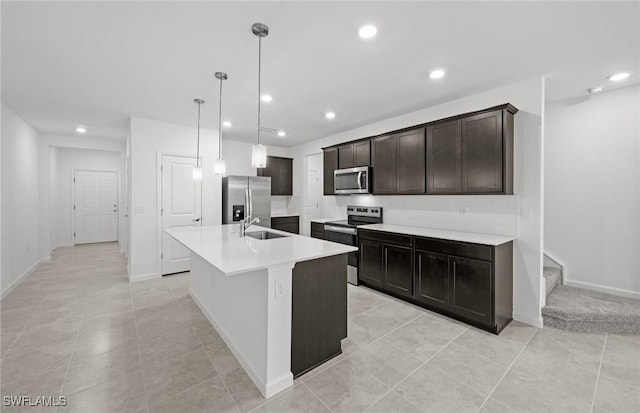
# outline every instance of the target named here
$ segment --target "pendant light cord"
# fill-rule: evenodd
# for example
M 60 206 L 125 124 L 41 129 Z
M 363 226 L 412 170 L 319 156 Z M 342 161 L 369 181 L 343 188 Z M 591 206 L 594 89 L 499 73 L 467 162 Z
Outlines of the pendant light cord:
M 262 37 L 258 37 L 259 39 L 259 48 L 258 71 L 258 120 L 257 137 L 258 145 L 260 145 L 260 135 L 261 113 L 261 43 Z
M 222 84 L 223 80 L 221 76 L 220 81 L 220 87 L 219 108 L 219 159 L 222 159 L 222 123 L 221 119 L 222 107 Z
M 199 147 L 200 145 L 200 116 L 201 102 L 198 102 L 198 112 L 197 131 L 197 160 L 196 158 L 197 163 L 196 167 L 200 167 Z

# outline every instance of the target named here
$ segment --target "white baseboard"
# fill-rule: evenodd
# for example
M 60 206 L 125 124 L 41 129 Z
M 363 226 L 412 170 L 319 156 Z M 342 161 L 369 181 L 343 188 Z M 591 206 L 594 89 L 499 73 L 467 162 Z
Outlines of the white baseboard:
M 21 283 L 29 276 L 33 273 L 42 262 L 46 262 L 46 259 L 42 259 L 37 261 L 7 287 L 1 292 L 0 296 L 0 300 L 3 299 L 17 287 Z
M 148 273 L 146 274 L 142 274 L 131 276 L 130 274 L 129 278 L 129 282 L 131 283 L 135 282 L 146 281 L 162 277 L 156 273 Z
M 640 299 L 640 293 L 635 291 L 603 286 L 595 284 L 577 281 L 569 280 L 565 278 L 564 283 L 566 285 L 606 293 L 629 298 Z
M 513 313 L 513 319 L 516 321 L 533 326 L 538 328 L 542 328 L 543 326 L 543 321 L 541 317 L 537 318 L 533 318 L 528 316 L 524 316 L 520 314 Z
M 61 243 L 57 245 L 56 248 L 65 247 L 72 247 L 76 245 L 73 243 Z

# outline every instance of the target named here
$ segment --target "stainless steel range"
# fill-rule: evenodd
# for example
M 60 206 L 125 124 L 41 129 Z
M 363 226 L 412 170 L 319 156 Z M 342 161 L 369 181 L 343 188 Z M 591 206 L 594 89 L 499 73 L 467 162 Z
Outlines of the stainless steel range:
M 382 207 L 347 206 L 347 220 L 327 222 L 324 225 L 324 234 L 325 240 L 353 246 L 358 247 L 359 245 L 357 237 L 357 227 L 362 225 L 382 223 Z M 358 285 L 358 252 L 354 252 L 348 254 L 348 266 L 347 281 L 352 284 Z

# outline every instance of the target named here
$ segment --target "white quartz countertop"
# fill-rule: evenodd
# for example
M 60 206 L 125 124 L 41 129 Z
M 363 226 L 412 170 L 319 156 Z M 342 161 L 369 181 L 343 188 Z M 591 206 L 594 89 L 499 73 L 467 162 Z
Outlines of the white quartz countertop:
M 247 236 L 238 237 L 239 224 L 193 227 L 176 227 L 164 230 L 171 236 L 187 248 L 207 261 L 226 275 L 231 275 L 275 266 L 287 263 L 304 261 L 357 251 L 357 248 L 341 244 L 321 240 L 266 228 L 255 225 L 248 229 L 247 233 L 266 230 L 270 232 L 287 235 L 281 238 L 261 240 Z
M 371 224 L 357 227 L 363 229 L 404 234 L 465 242 L 496 246 L 515 240 L 517 238 L 510 236 L 453 231 L 420 227 L 413 227 L 401 225 L 379 224 Z
M 300 214 L 298 213 L 272 213 L 271 216 L 272 218 L 287 217 L 300 216 Z
M 341 218 L 337 217 L 339 218 L 316 218 L 309 220 L 312 222 L 320 223 L 324 223 L 332 221 L 338 221 L 347 219 L 344 217 Z

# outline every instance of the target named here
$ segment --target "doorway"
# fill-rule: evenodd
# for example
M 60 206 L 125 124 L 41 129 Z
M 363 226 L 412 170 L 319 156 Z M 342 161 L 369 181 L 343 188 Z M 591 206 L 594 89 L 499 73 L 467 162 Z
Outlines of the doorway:
M 73 210 L 74 220 L 74 244 L 81 244 L 118 241 L 118 172 L 106 171 L 74 170 L 73 182 L 74 192 Z
M 168 228 L 201 224 L 202 200 L 202 181 L 193 181 L 193 169 L 196 164 L 196 158 L 185 156 L 162 155 L 161 166 L 161 204 L 160 208 L 161 228 L 161 275 L 190 271 L 190 251 L 163 231 Z
M 312 219 L 319 218 L 320 212 L 320 199 L 321 183 L 320 179 L 322 172 L 322 167 L 323 157 L 321 153 L 306 156 L 305 183 L 303 219 L 303 229 L 300 233 L 310 235 L 310 223 Z

